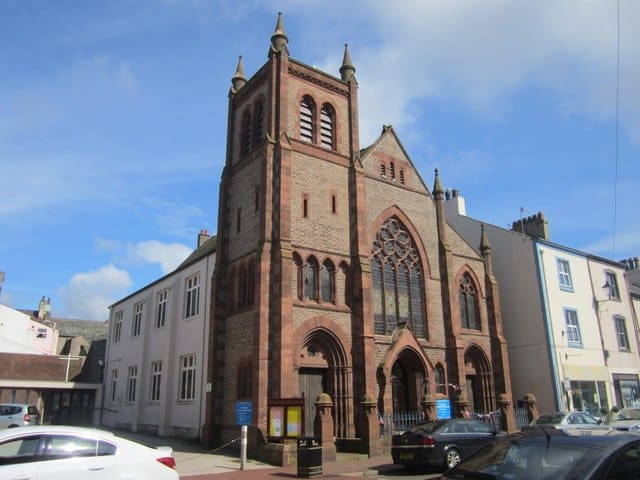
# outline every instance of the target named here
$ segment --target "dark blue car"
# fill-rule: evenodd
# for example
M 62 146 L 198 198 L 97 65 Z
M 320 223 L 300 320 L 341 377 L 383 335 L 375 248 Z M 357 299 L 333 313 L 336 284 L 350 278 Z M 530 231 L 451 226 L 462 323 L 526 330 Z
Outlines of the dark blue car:
M 479 479 L 545 480 L 640 480 L 640 435 L 611 431 L 586 434 L 580 430 L 560 430 L 553 428 L 541 427 L 514 434 L 496 438 L 449 471 L 444 474 L 443 479 Z
M 392 436 L 392 455 L 394 464 L 399 464 L 409 468 L 421 466 L 449 468 L 455 465 L 472 452 L 493 439 L 496 433 L 493 427 L 484 421 L 468 419 L 448 419 L 421 424 L 401 434 Z

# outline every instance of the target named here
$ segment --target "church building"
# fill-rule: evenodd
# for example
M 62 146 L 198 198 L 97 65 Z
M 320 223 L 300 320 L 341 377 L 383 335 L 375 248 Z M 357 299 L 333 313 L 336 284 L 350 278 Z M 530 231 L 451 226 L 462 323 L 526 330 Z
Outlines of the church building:
M 212 284 L 203 440 L 218 445 L 237 437 L 239 405 L 249 417 L 250 442 L 313 434 L 317 398 L 329 401 L 335 441 L 379 438 L 377 419 L 404 412 L 422 411 L 440 399 L 450 400 L 451 415 L 496 410 L 498 394 L 511 395 L 507 350 L 503 334 L 497 283 L 493 275 L 491 247 L 483 235 L 471 246 L 448 225 L 444 207 L 444 192 L 437 171 L 429 189 L 391 126 L 384 126 L 373 144 L 363 147 L 359 139 L 358 84 L 348 45 L 337 77 L 292 58 L 283 20 L 279 14 L 265 64 L 248 79 L 240 57 L 229 94 L 226 159 L 219 190 L 216 260 Z M 373 411 L 377 422 L 368 420 Z

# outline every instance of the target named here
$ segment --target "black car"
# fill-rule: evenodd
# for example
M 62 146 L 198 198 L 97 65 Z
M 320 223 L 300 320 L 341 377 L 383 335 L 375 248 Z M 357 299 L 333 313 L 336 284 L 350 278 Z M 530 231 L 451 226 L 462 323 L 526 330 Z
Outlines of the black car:
M 491 441 L 497 433 L 492 426 L 480 420 L 460 419 L 448 419 L 420 424 L 401 434 L 392 436 L 392 446 L 391 450 L 394 464 L 399 464 L 409 468 L 423 466 L 450 468 L 459 463 L 462 459 L 483 445 Z
M 545 480 L 640 480 L 640 439 L 638 435 L 613 431 L 585 434 L 583 430 L 560 430 L 553 428 L 541 427 L 506 436 L 497 437 L 452 469 L 444 473 L 442 479 L 479 479 Z

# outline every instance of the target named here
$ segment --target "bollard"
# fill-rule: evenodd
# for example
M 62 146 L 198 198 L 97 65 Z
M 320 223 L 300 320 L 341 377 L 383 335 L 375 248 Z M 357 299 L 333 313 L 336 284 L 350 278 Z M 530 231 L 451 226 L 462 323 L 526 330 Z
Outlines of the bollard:
M 247 456 L 247 432 L 248 428 L 247 425 L 242 425 L 241 430 L 241 470 L 244 470 L 245 468 Z

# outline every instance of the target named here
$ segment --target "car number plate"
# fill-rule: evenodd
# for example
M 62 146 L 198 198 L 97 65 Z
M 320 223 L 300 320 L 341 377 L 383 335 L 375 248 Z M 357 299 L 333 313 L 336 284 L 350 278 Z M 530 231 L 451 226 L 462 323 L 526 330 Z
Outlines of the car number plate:
M 413 458 L 413 454 L 409 453 L 402 453 L 401 455 L 400 453 L 400 458 L 403 459 L 411 459 Z

